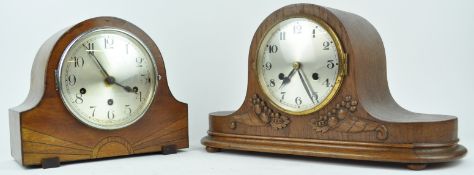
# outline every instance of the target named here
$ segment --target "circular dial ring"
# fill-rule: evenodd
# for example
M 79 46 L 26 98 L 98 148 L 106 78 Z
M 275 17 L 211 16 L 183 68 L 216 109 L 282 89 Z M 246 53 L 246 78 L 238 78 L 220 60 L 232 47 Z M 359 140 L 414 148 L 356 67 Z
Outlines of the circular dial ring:
M 105 27 L 101 28 L 96 28 L 82 33 L 78 36 L 67 46 L 62 55 L 60 61 L 57 76 L 58 89 L 62 100 L 69 112 L 76 118 L 83 123 L 94 128 L 108 130 L 118 129 L 126 127 L 138 121 L 147 111 L 154 99 L 158 84 L 158 74 L 155 60 L 148 47 L 137 37 L 130 32 L 122 29 L 111 27 Z
M 319 18 L 302 16 L 293 16 L 277 21 L 264 35 L 258 46 L 256 65 L 258 83 L 270 103 L 278 109 L 284 112 L 295 115 L 305 115 L 319 110 L 328 104 L 336 94 L 340 87 L 347 68 L 346 60 L 346 56 L 343 51 L 341 43 L 336 34 L 328 24 Z M 328 66 L 328 68 L 335 68 L 332 73 L 325 73 L 334 76 L 326 78 L 315 72 L 310 72 L 308 67 L 314 66 L 306 62 L 315 62 L 323 60 L 319 57 L 319 51 L 312 53 L 313 55 L 309 57 L 301 53 L 308 53 L 308 45 L 313 49 L 325 49 L 333 52 L 333 60 L 322 59 L 327 62 L 323 62 L 318 66 Z M 320 34 L 324 34 L 328 39 L 317 46 L 306 40 L 299 40 L 290 44 L 286 44 L 287 48 L 278 47 L 281 42 L 291 40 L 291 37 L 298 37 L 303 34 L 312 39 L 321 39 Z M 285 60 L 287 64 L 283 69 L 280 64 L 271 65 L 272 61 L 267 62 L 264 60 L 274 60 L 272 55 L 279 55 L 278 51 L 283 52 L 278 56 L 273 56 L 277 59 Z M 288 93 L 284 92 L 285 88 L 298 91 L 300 95 L 292 97 L 291 101 L 284 99 Z M 318 81 L 324 83 L 328 86 L 322 95 L 314 91 L 314 89 L 320 90 L 319 85 L 311 81 Z M 288 49 L 299 50 L 288 55 Z M 313 24 L 317 27 L 308 30 L 308 26 Z M 271 73 L 271 67 L 279 71 Z M 278 39 L 278 42 L 273 41 Z M 308 102 L 305 105 L 304 101 Z

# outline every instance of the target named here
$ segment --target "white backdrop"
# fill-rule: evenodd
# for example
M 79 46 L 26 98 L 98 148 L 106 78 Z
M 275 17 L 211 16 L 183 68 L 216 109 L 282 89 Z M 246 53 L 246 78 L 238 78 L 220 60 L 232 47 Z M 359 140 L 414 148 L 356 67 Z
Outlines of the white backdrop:
M 85 0 L 77 1 L 45 1 L 1 0 L 0 5 L 0 139 L 0 174 L 72 174 L 133 174 L 268 174 L 319 174 L 326 172 L 341 174 L 383 173 L 398 174 L 414 173 L 397 165 L 302 157 L 231 152 L 207 154 L 198 140 L 207 133 L 208 113 L 219 110 L 235 110 L 242 104 L 246 90 L 248 51 L 252 37 L 261 21 L 274 10 L 286 5 L 299 2 L 290 0 L 188 1 L 177 0 L 169 1 L 116 0 L 104 1 Z M 171 156 L 155 155 L 71 164 L 54 169 L 24 169 L 11 159 L 9 144 L 8 108 L 18 105 L 26 98 L 29 88 L 31 68 L 35 54 L 44 41 L 58 31 L 88 18 L 98 16 L 116 16 L 136 24 L 152 37 L 162 52 L 172 93 L 179 100 L 189 104 L 190 148 Z M 473 58 L 474 42 L 474 1 L 433 1 L 429 0 L 413 1 L 344 0 L 340 1 L 305 1 L 354 13 L 366 18 L 375 26 L 383 39 L 386 49 L 389 86 L 393 96 L 401 106 L 413 111 L 425 113 L 451 114 L 459 117 L 459 135 L 462 144 L 472 151 L 474 142 L 473 134 L 474 112 L 472 105 L 474 100 Z M 434 166 L 417 174 L 465 174 L 474 172 L 472 154 L 468 154 L 463 160 L 453 163 Z

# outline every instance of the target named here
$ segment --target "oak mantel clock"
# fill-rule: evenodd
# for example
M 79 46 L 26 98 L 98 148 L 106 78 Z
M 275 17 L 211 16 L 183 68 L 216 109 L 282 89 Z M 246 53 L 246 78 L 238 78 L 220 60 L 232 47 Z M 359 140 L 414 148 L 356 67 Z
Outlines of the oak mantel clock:
M 178 149 L 188 147 L 187 104 L 177 101 L 172 95 L 168 87 L 163 59 L 158 48 L 149 36 L 136 26 L 124 20 L 112 17 L 97 17 L 85 21 L 59 32 L 44 43 L 37 55 L 33 65 L 30 92 L 24 103 L 9 110 L 12 156 L 21 164 L 25 166 L 41 165 L 46 168 L 57 166 L 63 162 L 157 152 L 173 153 Z
M 434 115 L 415 113 L 405 110 L 396 103 L 390 94 L 386 77 L 386 59 L 382 41 L 376 30 L 368 21 L 357 15 L 338 10 L 310 4 L 297 4 L 284 7 L 274 12 L 264 20 L 257 30 L 251 43 L 248 67 L 248 86 L 244 104 L 235 112 L 217 112 L 209 114 L 209 134 L 200 141 L 210 153 L 225 149 L 336 158 L 406 163 L 409 169 L 424 169 L 428 163 L 445 162 L 459 159 L 467 153 L 466 148 L 458 144 L 457 131 L 457 117 L 445 115 Z

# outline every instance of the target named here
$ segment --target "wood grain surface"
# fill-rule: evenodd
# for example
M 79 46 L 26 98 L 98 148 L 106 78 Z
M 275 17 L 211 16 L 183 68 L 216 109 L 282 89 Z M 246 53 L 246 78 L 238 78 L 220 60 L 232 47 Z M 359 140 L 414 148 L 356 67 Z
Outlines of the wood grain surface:
M 170 92 L 167 81 L 163 59 L 158 48 L 149 36 L 136 26 L 124 20 L 112 17 L 97 17 L 82 22 L 72 27 L 59 32 L 42 45 L 35 59 L 32 70 L 30 92 L 24 103 L 9 110 L 12 156 L 23 166 L 40 165 L 42 161 L 57 157 L 61 162 L 82 160 L 138 154 L 156 152 L 160 152 L 163 146 L 174 145 L 178 148 L 188 148 L 188 112 L 187 104 L 177 101 Z M 100 130 L 85 125 L 75 118 L 65 107 L 56 88 L 55 77 L 55 71 L 58 67 L 60 59 L 68 44 L 82 33 L 95 29 L 110 27 L 122 29 L 131 33 L 144 42 L 151 52 L 157 65 L 158 73 L 161 77 L 158 83 L 157 93 L 150 107 L 143 117 L 135 123 L 123 129 L 111 130 Z
M 457 118 L 453 116 L 414 113 L 404 109 L 395 102 L 389 91 L 386 75 L 386 61 L 383 43 L 375 28 L 365 19 L 357 15 L 342 11 L 311 4 L 294 4 L 282 8 L 269 15 L 261 24 L 255 34 L 250 47 L 248 70 L 248 85 L 245 100 L 238 110 L 231 112 L 218 112 L 209 114 L 209 134 L 200 141 L 213 152 L 223 149 L 230 149 L 311 156 L 408 163 L 412 169 L 423 167 L 416 163 L 446 162 L 458 159 L 465 155 L 467 151 L 463 146 L 458 145 L 457 128 Z M 282 21 L 293 17 L 303 17 L 314 20 L 319 19 L 328 24 L 334 31 L 340 40 L 343 50 L 347 55 L 348 63 L 347 74 L 344 78 L 341 88 L 331 102 L 320 110 L 306 115 L 292 115 L 279 110 L 272 104 L 259 85 L 256 64 L 258 50 L 265 35 L 273 26 Z

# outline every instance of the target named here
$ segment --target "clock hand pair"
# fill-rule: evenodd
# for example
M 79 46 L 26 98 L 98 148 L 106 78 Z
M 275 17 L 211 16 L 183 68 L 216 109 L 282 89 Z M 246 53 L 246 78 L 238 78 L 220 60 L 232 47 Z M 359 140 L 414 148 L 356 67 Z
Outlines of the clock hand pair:
M 115 84 L 121 87 L 126 91 L 128 92 L 132 92 L 133 91 L 131 87 L 129 86 L 125 86 L 117 82 L 116 81 L 114 77 L 109 75 L 108 73 L 99 61 L 98 59 L 93 52 L 88 52 L 88 56 L 89 55 L 91 56 L 98 67 L 99 69 L 105 77 L 106 78 L 105 81 L 109 84 Z M 86 49 L 87 51 L 88 47 L 83 44 L 82 44 Z
M 296 62 L 292 64 L 293 69 L 290 72 L 287 77 L 284 77 L 282 83 L 279 88 L 281 89 L 291 81 L 291 77 L 294 75 L 295 71 L 299 69 L 300 65 L 300 63 L 298 62 Z

